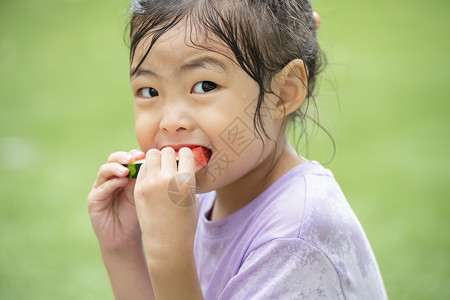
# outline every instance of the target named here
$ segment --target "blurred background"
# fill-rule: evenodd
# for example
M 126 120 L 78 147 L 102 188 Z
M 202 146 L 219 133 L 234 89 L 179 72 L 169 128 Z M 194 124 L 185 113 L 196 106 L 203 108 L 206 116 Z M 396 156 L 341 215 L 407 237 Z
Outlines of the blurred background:
M 128 50 L 123 38 L 127 21 L 128 1 L 48 0 L 0 1 L 0 299 L 109 299 L 113 297 L 87 213 L 86 199 L 99 167 L 111 152 L 138 147 L 134 134 L 132 98 L 128 75 Z M 328 58 L 328 66 L 322 77 L 317 101 L 320 111 L 320 122 L 332 135 L 337 145 L 336 156 L 326 166 L 332 170 L 365 229 L 378 260 L 390 299 L 450 299 L 450 237 L 449 233 L 450 149 L 450 59 L 449 18 L 450 2 L 442 0 L 426 1 L 413 0 L 383 1 L 341 0 L 312 0 L 314 9 L 319 12 L 322 20 L 318 38 Z M 309 148 L 301 147 L 300 152 L 308 157 L 326 163 L 333 155 L 332 144 L 323 131 L 311 130 Z

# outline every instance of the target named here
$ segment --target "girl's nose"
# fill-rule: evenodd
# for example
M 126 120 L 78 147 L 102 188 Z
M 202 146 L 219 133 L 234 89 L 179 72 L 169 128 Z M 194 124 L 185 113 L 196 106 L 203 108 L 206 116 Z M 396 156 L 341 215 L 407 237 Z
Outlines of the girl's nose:
M 181 108 L 171 107 L 173 108 L 166 109 L 160 123 L 160 129 L 167 133 L 179 133 L 192 131 L 193 127 L 193 122 L 186 111 Z

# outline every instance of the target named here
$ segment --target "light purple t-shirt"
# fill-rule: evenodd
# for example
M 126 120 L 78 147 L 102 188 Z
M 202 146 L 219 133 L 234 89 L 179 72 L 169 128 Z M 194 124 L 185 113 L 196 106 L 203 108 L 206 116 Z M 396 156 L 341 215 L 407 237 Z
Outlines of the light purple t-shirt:
M 200 214 L 194 249 L 200 283 L 205 299 L 366 299 L 388 299 L 376 260 L 363 229 L 330 171 L 322 167 L 319 163 L 312 161 L 292 169 L 251 202 L 236 212 L 219 221 L 213 222 L 207 219 L 215 198 L 215 191 L 200 195 Z

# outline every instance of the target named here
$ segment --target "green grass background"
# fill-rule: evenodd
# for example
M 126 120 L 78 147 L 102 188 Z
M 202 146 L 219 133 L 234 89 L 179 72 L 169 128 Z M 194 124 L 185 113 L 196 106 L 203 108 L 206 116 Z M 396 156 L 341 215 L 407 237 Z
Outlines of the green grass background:
M 127 1 L 49 0 L 0 1 L 0 299 L 111 299 L 112 295 L 87 213 L 86 198 L 99 167 L 110 152 L 137 147 L 133 129 L 132 98 L 128 83 L 128 51 L 122 39 L 128 11 Z M 329 164 L 366 231 L 378 260 L 390 299 L 450 299 L 450 270 L 449 199 L 450 170 L 449 149 L 450 76 L 449 1 L 410 1 L 312 0 L 314 7 L 321 15 L 320 41 L 329 61 L 317 100 L 321 112 L 320 121 L 332 134 L 337 144 L 336 158 Z M 321 131 L 313 131 L 308 158 L 326 162 L 332 153 L 331 144 Z

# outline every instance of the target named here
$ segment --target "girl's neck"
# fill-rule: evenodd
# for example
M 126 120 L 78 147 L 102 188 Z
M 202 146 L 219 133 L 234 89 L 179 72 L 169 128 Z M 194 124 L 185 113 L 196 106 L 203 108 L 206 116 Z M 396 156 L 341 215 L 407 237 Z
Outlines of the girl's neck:
M 238 210 L 250 202 L 254 199 L 291 169 L 294 167 L 307 162 L 307 160 L 298 155 L 296 151 L 286 139 L 279 144 L 278 151 L 274 151 L 273 155 L 268 157 L 265 161 L 244 176 L 231 184 L 216 191 L 216 199 L 210 217 L 212 221 L 217 221 L 224 218 Z

